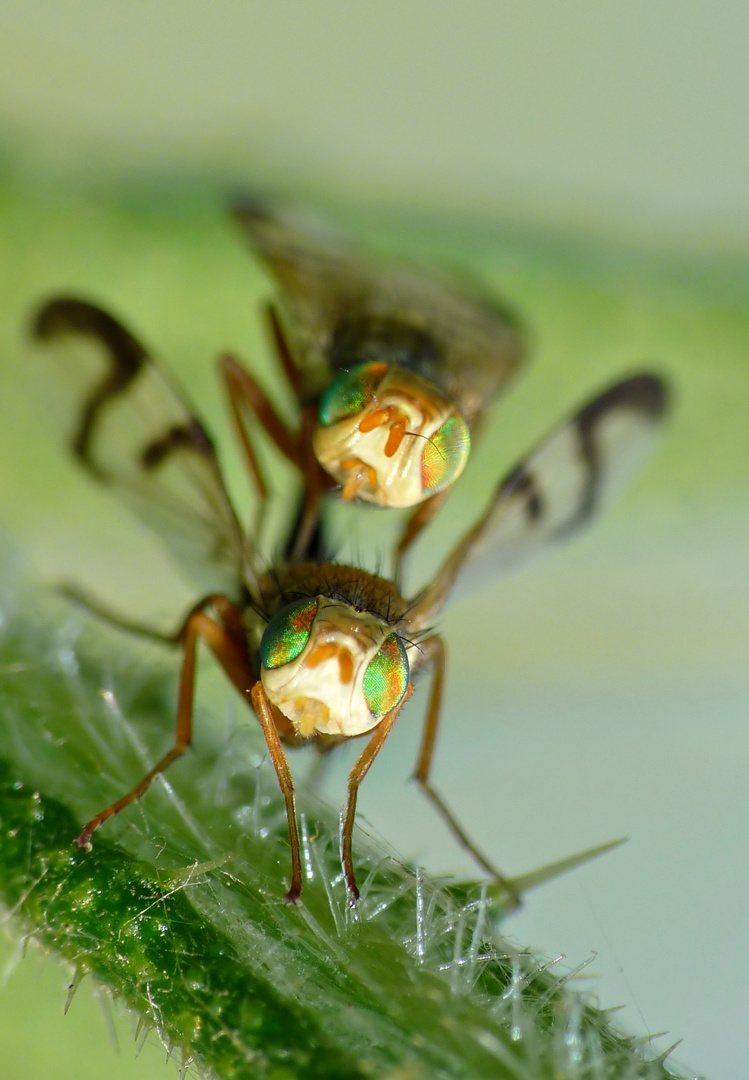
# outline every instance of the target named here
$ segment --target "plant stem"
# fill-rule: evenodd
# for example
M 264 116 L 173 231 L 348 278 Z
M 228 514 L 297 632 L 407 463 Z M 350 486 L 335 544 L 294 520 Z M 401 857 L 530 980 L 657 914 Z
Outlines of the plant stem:
M 146 648 L 119 643 L 116 653 L 108 632 L 96 646 L 80 633 L 82 622 L 76 614 L 53 626 L 46 617 L 27 615 L 32 599 L 8 604 L 0 644 L 0 897 L 15 927 L 109 987 L 187 1061 L 193 1058 L 222 1080 L 245 1078 L 423 1078 L 670 1077 L 661 1060 L 647 1060 L 635 1041 L 610 1027 L 605 1015 L 553 973 L 547 963 L 519 950 L 498 934 L 500 911 L 480 883 L 437 882 L 404 865 L 358 832 L 354 842 L 363 897 L 355 910 L 348 905 L 339 865 L 336 814 L 301 793 L 306 878 L 302 904 L 283 904 L 288 853 L 282 802 L 262 753 L 260 734 L 245 719 L 228 739 L 219 736 L 179 765 L 140 802 L 96 835 L 92 853 L 81 852 L 71 843 L 86 815 L 125 789 L 167 737 L 172 723 L 171 682 Z

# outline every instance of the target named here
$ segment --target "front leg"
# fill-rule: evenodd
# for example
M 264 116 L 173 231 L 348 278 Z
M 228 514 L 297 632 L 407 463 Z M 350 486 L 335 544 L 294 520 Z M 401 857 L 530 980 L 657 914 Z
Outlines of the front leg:
M 300 429 L 297 433 L 290 430 L 252 374 L 231 355 L 223 355 L 219 361 L 219 370 L 226 388 L 229 405 L 235 428 L 249 474 L 253 481 L 260 499 L 260 510 L 252 533 L 258 534 L 270 493 L 246 420 L 253 416 L 261 425 L 279 451 L 301 473 L 304 491 L 302 510 L 291 548 L 291 558 L 296 561 L 303 558 L 317 525 L 319 514 L 319 502 L 322 492 L 332 485 L 332 481 L 323 471 L 316 460 L 312 446 L 312 434 L 316 420 L 315 406 L 306 406 L 302 413 Z
M 292 866 L 291 884 L 286 896 L 286 903 L 295 903 L 301 894 L 302 886 L 302 876 L 299 835 L 296 816 L 295 793 L 293 779 L 273 715 L 273 710 L 263 687 L 262 682 L 258 680 L 252 688 L 251 695 L 253 706 L 260 722 L 285 803 L 289 835 Z
M 349 776 L 347 788 L 347 799 L 343 822 L 341 841 L 341 852 L 343 869 L 351 901 L 357 902 L 359 895 L 353 863 L 352 837 L 359 787 L 391 731 L 394 723 L 413 690 L 413 686 L 410 682 L 406 691 L 398 705 L 387 714 L 383 718 L 374 730 L 372 737 L 354 765 Z
M 244 697 L 254 681 L 251 665 L 244 641 L 241 613 L 229 599 L 220 595 L 212 595 L 199 602 L 188 614 L 178 632 L 170 638 L 163 634 L 162 640 L 182 643 L 184 649 L 179 688 L 174 745 L 138 783 L 126 794 L 99 813 L 84 826 L 76 841 L 81 848 L 91 850 L 91 835 L 106 821 L 140 798 L 158 775 L 164 773 L 169 766 L 183 754 L 192 741 L 196 654 L 197 641 L 202 640 L 210 648 L 231 680 Z M 205 607 L 212 607 L 219 619 L 213 618 L 205 613 Z M 120 621 L 121 628 L 134 629 L 125 626 Z
M 433 664 L 432 685 L 414 777 L 421 789 L 437 810 L 461 846 L 467 850 L 478 864 L 499 884 L 515 908 L 520 906 L 521 899 L 513 885 L 487 858 L 476 846 L 441 796 L 432 785 L 430 779 L 431 769 L 438 731 L 445 672 L 445 647 L 441 638 L 435 634 L 422 642 L 421 647 L 424 662 Z
M 297 433 L 292 432 L 278 414 L 270 399 L 252 374 L 232 354 L 224 354 L 218 360 L 219 372 L 226 389 L 229 406 L 248 469 L 256 484 L 261 497 L 267 495 L 267 489 L 245 420 L 248 415 L 256 418 L 279 450 L 295 466 L 300 468 L 299 438 Z
M 401 580 L 403 559 L 407 551 L 442 505 L 449 493 L 450 488 L 432 496 L 419 504 L 407 520 L 398 540 L 395 551 L 395 559 L 394 578 L 397 584 Z
M 303 412 L 300 433 L 300 445 L 301 465 L 304 487 L 300 510 L 288 550 L 288 556 L 291 562 L 305 561 L 313 556 L 317 545 L 316 533 L 320 525 L 320 505 L 323 494 L 334 486 L 334 481 L 321 467 L 314 453 L 312 438 L 317 419 L 317 411 L 315 406 L 306 406 Z

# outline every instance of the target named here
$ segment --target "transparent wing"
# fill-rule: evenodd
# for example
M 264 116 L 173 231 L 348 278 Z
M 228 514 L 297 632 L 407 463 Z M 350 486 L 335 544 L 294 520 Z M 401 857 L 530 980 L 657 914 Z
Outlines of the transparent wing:
M 661 379 L 651 374 L 639 374 L 618 382 L 601 393 L 555 429 L 502 481 L 483 516 L 452 552 L 434 580 L 418 597 L 413 618 L 427 626 L 445 603 L 458 578 L 462 585 L 478 584 L 499 573 L 509 573 L 545 549 L 572 536 L 585 527 L 642 460 L 667 409 L 667 387 Z
M 442 386 L 470 421 L 501 391 L 524 357 L 524 341 L 517 319 L 507 308 L 450 279 L 406 264 L 372 258 L 338 233 L 293 210 L 257 200 L 246 199 L 233 205 L 233 214 L 253 249 L 280 285 L 286 327 L 297 362 L 305 371 L 311 397 L 327 384 L 331 371 L 355 361 L 377 359 L 400 363 Z
M 53 348 L 44 349 L 45 378 L 55 411 L 62 415 L 67 426 L 66 437 L 73 454 L 93 479 L 116 492 L 160 537 L 191 582 L 205 592 L 221 589 L 235 595 L 241 580 L 242 534 L 226 492 L 212 441 L 181 394 L 171 386 L 167 376 L 142 346 L 113 316 L 91 303 L 72 296 L 60 296 L 45 302 L 33 319 L 32 330 L 35 339 Z

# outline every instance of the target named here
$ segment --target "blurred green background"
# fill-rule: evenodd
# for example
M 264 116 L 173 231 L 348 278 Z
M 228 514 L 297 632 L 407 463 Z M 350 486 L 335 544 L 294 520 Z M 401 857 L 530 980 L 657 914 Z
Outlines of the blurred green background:
M 745 60 L 749 17 L 744 6 L 691 3 L 389 3 L 100 3 L 4 3 L 0 9 L 0 461 L 2 526 L 21 543 L 29 571 L 42 578 L 77 577 L 120 603 L 169 621 L 190 597 L 144 532 L 72 470 L 45 429 L 43 392 L 27 369 L 21 328 L 33 303 L 56 288 L 85 290 L 120 313 L 184 378 L 215 429 L 225 430 L 211 359 L 229 345 L 273 377 L 257 306 L 269 287 L 222 216 L 223 193 L 244 183 L 295 193 L 375 245 L 443 265 L 465 263 L 519 307 L 534 333 L 533 365 L 500 407 L 446 516 L 414 560 L 414 583 L 479 508 L 496 478 L 558 417 L 615 373 L 652 361 L 673 379 L 675 412 L 662 443 L 626 496 L 588 537 L 515 578 L 453 605 L 442 622 L 449 649 L 448 695 L 436 777 L 481 844 L 512 873 L 623 834 L 633 838 L 626 848 L 532 896 L 509 932 L 573 966 L 594 955 L 595 988 L 605 1005 L 628 1004 L 620 1019 L 630 1030 L 686 1036 L 677 1057 L 695 1071 L 740 1077 L 747 994 L 746 852 L 749 823 L 746 799 L 749 487 L 748 140 L 742 137 L 749 85 Z M 13 972 L 0 996 L 0 1054 L 7 1077 L 162 1077 L 164 1053 L 149 1042 L 138 1060 L 124 1019 L 116 1058 L 85 983 L 64 1019 L 65 980 L 53 962 L 30 958 Z M 406 780 L 415 757 L 422 695 L 418 695 L 363 788 L 361 811 L 392 845 L 437 871 L 474 871 Z M 342 752 L 329 777 L 330 798 L 338 801 L 351 755 Z M 352 546 L 369 547 L 374 518 L 357 513 Z M 275 460 L 281 493 L 290 479 Z

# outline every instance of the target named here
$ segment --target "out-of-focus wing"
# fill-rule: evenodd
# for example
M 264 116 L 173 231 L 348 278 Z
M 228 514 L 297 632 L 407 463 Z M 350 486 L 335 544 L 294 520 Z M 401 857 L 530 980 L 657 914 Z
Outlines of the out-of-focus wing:
M 137 339 L 107 312 L 83 299 L 62 295 L 46 302 L 34 316 L 32 330 L 35 339 L 53 347 L 43 351 L 45 377 L 55 411 L 64 417 L 69 448 L 91 477 L 120 496 L 161 538 L 192 583 L 205 592 L 221 589 L 235 596 L 240 586 L 243 564 L 241 531 L 226 491 L 212 441 L 182 395 L 170 385 L 168 377 Z
M 332 372 L 361 361 L 381 360 L 402 366 L 433 381 L 445 391 L 470 422 L 500 392 L 523 358 L 524 342 L 516 317 L 501 306 L 441 275 L 393 261 L 377 260 L 350 243 L 346 238 L 306 216 L 261 200 L 246 199 L 233 205 L 233 214 L 256 253 L 280 285 L 285 328 L 302 371 L 307 398 L 314 399 L 330 380 Z
M 427 626 L 443 606 L 458 578 L 462 585 L 490 579 L 499 573 L 512 571 L 533 556 L 582 530 L 643 458 L 667 409 L 667 385 L 655 375 L 644 373 L 620 381 L 595 397 L 566 421 L 556 428 L 501 482 L 486 512 L 450 555 L 432 583 L 425 588 L 415 604 L 414 621 Z

